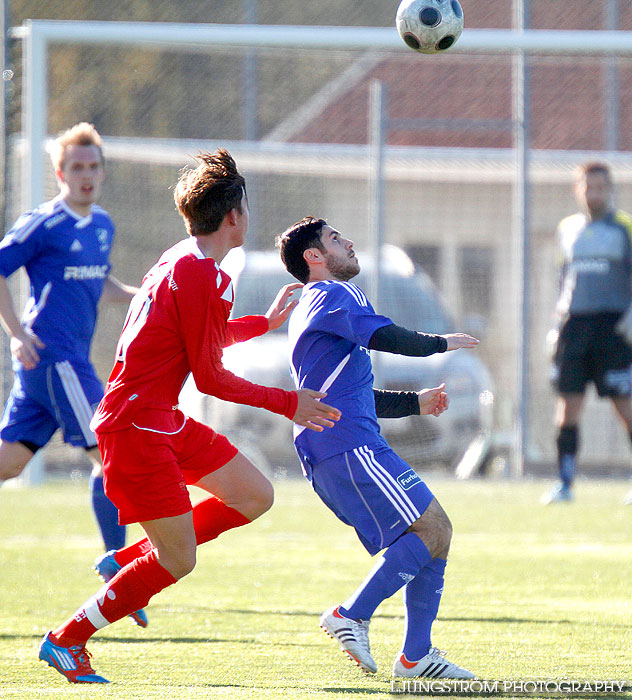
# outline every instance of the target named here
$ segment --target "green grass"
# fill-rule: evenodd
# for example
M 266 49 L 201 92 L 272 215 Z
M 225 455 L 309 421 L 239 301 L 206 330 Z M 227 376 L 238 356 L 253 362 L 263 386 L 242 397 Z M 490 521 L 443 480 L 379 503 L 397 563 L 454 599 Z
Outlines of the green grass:
M 98 634 L 90 644 L 96 670 L 113 681 L 109 686 L 74 686 L 36 659 L 41 635 L 71 614 L 100 585 L 89 567 L 100 546 L 88 504 L 86 484 L 69 482 L 30 489 L 0 490 L 0 698 L 101 698 L 121 700 L 174 700 L 216 698 L 390 698 L 390 667 L 401 642 L 403 618 L 400 593 L 378 608 L 371 629 L 372 648 L 380 669 L 375 677 L 362 677 L 318 627 L 318 617 L 324 608 L 347 597 L 364 577 L 372 562 L 349 529 L 337 521 L 302 481 L 277 482 L 275 507 L 259 521 L 200 548 L 197 569 L 179 584 L 162 592 L 149 605 L 150 626 L 143 631 L 124 619 Z M 579 484 L 576 503 L 545 508 L 539 505 L 543 484 L 438 480 L 429 484 L 453 521 L 455 532 L 439 618 L 433 629 L 433 642 L 482 678 L 519 679 L 534 677 L 581 679 L 630 679 L 632 638 L 632 509 L 622 506 L 626 483 Z M 134 527 L 128 537 L 141 533 Z

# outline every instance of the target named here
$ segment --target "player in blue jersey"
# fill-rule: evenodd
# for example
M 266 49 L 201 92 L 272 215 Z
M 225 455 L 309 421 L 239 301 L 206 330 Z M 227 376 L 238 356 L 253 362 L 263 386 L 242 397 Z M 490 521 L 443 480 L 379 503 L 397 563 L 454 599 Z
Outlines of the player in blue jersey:
M 94 410 L 103 396 L 103 388 L 89 360 L 90 346 L 95 329 L 99 299 L 127 304 L 137 289 L 124 285 L 111 275 L 109 257 L 114 235 L 114 226 L 107 212 L 96 205 L 104 178 L 104 166 L 101 138 L 93 125 L 80 123 L 62 134 L 54 143 L 51 155 L 60 192 L 56 198 L 20 216 L 0 244 L 0 319 L 10 339 L 15 381 L 0 424 L 0 482 L 18 476 L 36 451 L 46 445 L 58 427 L 67 443 L 84 449 L 94 466 L 91 483 L 93 509 L 107 550 L 118 549 L 124 545 L 125 529 L 118 524 L 118 512 L 103 492 L 102 465 L 94 434 L 89 426 Z M 6 279 L 21 267 L 25 267 L 30 283 L 30 295 L 20 321 L 17 316 Z
M 473 673 L 450 662 L 431 643 L 430 630 L 438 611 L 452 529 L 448 517 L 425 483 L 389 446 L 380 433 L 377 417 L 396 417 L 423 413 L 439 415 L 448 406 L 444 385 L 420 392 L 390 392 L 374 390 L 370 349 L 418 357 L 478 345 L 478 340 L 466 334 L 428 335 L 396 326 L 389 318 L 376 314 L 362 291 L 350 281 L 360 270 L 351 242 L 323 220 L 307 217 L 284 232 L 276 241 L 288 272 L 306 285 L 290 320 L 291 368 L 297 387 L 327 392 L 327 403 L 341 410 L 341 419 L 326 433 L 314 435 L 295 426 L 295 445 L 305 474 L 320 498 L 340 520 L 354 527 L 361 542 L 371 555 L 386 550 L 360 587 L 343 604 L 334 606 L 321 615 L 321 626 L 365 672 L 378 670 L 370 651 L 368 632 L 370 619 L 380 603 L 405 585 L 406 628 L 403 647 L 394 662 L 393 675 L 402 677 L 473 678 Z
M 584 404 L 586 385 L 593 381 L 599 397 L 609 397 L 631 440 L 632 431 L 632 215 L 614 208 L 612 175 L 607 164 L 600 162 L 589 162 L 578 170 L 575 186 L 575 196 L 581 211 L 562 220 L 558 226 L 557 234 L 561 256 L 559 295 L 556 307 L 558 337 L 553 368 L 553 383 L 558 393 L 556 417 L 559 483 L 542 497 L 545 504 L 571 500 L 579 442 L 579 423 Z M 625 502 L 632 505 L 632 490 L 626 497 Z

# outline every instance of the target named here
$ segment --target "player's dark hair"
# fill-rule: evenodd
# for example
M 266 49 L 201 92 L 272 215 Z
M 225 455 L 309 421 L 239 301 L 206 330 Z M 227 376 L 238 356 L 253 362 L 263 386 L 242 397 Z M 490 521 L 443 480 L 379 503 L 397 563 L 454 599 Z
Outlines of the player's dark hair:
M 242 199 L 245 193 L 245 178 L 238 172 L 234 159 L 225 149 L 220 148 L 214 153 L 201 153 L 195 157 L 199 164 L 195 169 L 187 167 L 183 168 L 174 190 L 174 200 L 177 208 L 184 220 L 188 233 L 194 236 L 211 234 L 218 229 L 227 213 L 233 209 L 242 214 Z
M 308 216 L 290 227 L 276 238 L 276 245 L 280 251 L 281 258 L 288 272 L 301 282 L 306 284 L 309 280 L 309 267 L 303 256 L 304 251 L 310 248 L 316 248 L 324 252 L 325 248 L 321 240 L 322 229 L 327 224 L 324 219 Z
M 611 170 L 608 164 L 602 161 L 590 161 L 580 166 L 579 171 L 579 177 L 584 177 L 590 174 L 598 174 L 603 175 L 608 183 L 612 185 L 612 175 Z

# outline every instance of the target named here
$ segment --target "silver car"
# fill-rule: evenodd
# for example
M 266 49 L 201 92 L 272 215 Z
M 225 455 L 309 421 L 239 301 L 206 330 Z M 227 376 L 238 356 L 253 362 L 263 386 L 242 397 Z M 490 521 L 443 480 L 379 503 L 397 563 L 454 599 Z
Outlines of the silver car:
M 452 468 L 475 438 L 490 431 L 492 423 L 493 389 L 490 374 L 475 352 L 462 350 L 420 358 L 373 352 L 376 388 L 395 390 L 418 390 L 445 382 L 450 400 L 449 409 L 441 417 L 423 416 L 380 420 L 382 433 L 394 449 L 414 467 L 422 468 L 433 462 Z M 245 454 L 249 454 L 258 464 L 271 470 L 293 471 L 298 469 L 298 460 L 293 448 L 291 423 L 285 418 L 258 408 L 229 403 L 197 393 L 191 382 L 183 391 L 181 402 L 184 411 L 210 424 L 214 429 L 227 435 Z M 455 331 L 454 323 L 430 278 L 415 266 L 405 252 L 393 246 L 384 246 L 378 311 L 404 327 L 429 333 L 449 333 Z M 232 317 L 265 313 L 281 286 L 295 280 L 285 271 L 276 252 L 249 252 L 247 256 L 239 249 L 228 255 L 222 266 L 232 276 L 236 293 Z M 289 370 L 287 328 L 282 328 L 246 342 L 233 345 L 224 351 L 224 364 L 227 369 L 255 383 L 289 389 L 295 389 Z M 363 271 L 352 281 L 365 290 L 371 299 L 370 278 L 374 266 L 369 254 L 358 252 Z

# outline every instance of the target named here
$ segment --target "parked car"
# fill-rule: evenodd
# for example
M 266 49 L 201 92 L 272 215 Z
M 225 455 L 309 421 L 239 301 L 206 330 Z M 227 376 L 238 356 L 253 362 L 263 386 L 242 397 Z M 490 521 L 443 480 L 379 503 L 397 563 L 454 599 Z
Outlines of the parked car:
M 450 399 L 449 409 L 441 417 L 419 416 L 380 420 L 381 431 L 394 449 L 415 468 L 432 463 L 453 466 L 476 437 L 489 431 L 492 423 L 493 386 L 489 372 L 475 351 L 462 350 L 420 358 L 382 353 L 373 353 L 376 387 L 394 390 L 416 390 L 437 385 L 445 381 Z M 183 391 L 181 402 L 184 411 L 207 422 L 235 442 L 239 448 L 259 462 L 268 462 L 268 467 L 298 468 L 298 461 L 293 448 L 291 423 L 285 418 L 261 409 L 229 403 L 200 394 L 190 381 Z M 453 320 L 429 277 L 414 265 L 404 251 L 393 246 L 384 246 L 378 310 L 399 325 L 429 333 L 450 333 L 456 330 Z M 247 256 L 239 248 L 228 255 L 222 266 L 233 278 L 236 294 L 233 316 L 265 313 L 281 286 L 295 280 L 286 272 L 276 252 L 249 252 Z M 287 330 L 287 325 L 249 341 L 231 346 L 224 351 L 224 366 L 238 375 L 256 383 L 290 389 L 295 388 L 289 371 Z M 352 281 L 366 291 L 371 300 L 370 278 L 374 265 L 369 253 L 357 253 L 363 271 Z

